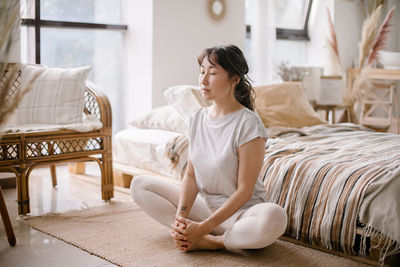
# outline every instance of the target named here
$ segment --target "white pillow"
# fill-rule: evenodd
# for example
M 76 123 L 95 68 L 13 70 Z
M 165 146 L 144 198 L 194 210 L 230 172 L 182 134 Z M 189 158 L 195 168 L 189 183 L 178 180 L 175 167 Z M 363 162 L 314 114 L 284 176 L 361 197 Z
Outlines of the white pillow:
M 129 124 L 138 128 L 157 129 L 168 130 L 178 132 L 186 133 L 187 129 L 187 126 L 182 118 L 174 108 L 170 105 L 166 105 L 154 109 L 147 113 L 143 115 L 135 117 L 133 121 Z
M 203 107 L 211 105 L 211 102 L 204 99 L 200 92 L 199 87 L 191 85 L 179 85 L 181 86 L 176 86 L 165 89 L 163 93 L 165 100 L 176 109 L 176 110 L 182 117 L 187 124 L 189 122 L 190 116 L 192 113 Z
M 24 97 L 19 104 L 16 111 L 16 122 L 18 125 L 25 124 L 61 124 L 82 123 L 82 115 L 84 108 L 84 93 L 86 80 L 91 68 L 89 67 L 79 67 L 77 68 L 44 68 L 43 72 L 34 83 L 30 91 Z M 31 65 L 24 65 L 21 70 L 21 86 L 25 86 L 38 71 L 44 67 Z

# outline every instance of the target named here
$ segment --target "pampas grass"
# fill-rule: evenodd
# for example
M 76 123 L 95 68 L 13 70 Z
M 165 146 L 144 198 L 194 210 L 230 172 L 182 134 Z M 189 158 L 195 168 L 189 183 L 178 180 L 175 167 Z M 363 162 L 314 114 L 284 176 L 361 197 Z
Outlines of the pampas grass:
M 32 87 L 35 81 L 40 76 L 41 72 L 36 73 L 26 85 L 15 87 L 15 81 L 19 75 L 21 68 L 21 64 L 8 64 L 11 49 L 14 42 L 15 35 L 14 30 L 17 26 L 19 22 L 19 0 L 13 0 L 3 1 L 0 1 L 0 47 L 0 76 L 1 80 L 0 85 L 0 138 L 3 129 L 7 121 L 18 105 L 24 96 Z
M 363 26 L 361 43 L 360 44 L 360 71 L 356 78 L 348 96 L 344 99 L 349 103 L 353 103 L 359 99 L 367 87 L 368 89 L 371 85 L 368 79 L 368 75 L 379 55 L 379 51 L 385 47 L 391 24 L 391 21 L 394 15 L 395 6 L 393 6 L 378 29 L 378 22 L 382 6 L 380 5 L 366 20 Z
M 329 55 L 329 67 L 326 71 L 331 75 L 341 75 L 342 73 L 341 67 L 340 64 L 340 59 L 338 45 L 336 33 L 329 8 L 327 8 L 327 14 L 328 22 L 329 34 L 326 39 L 327 43 L 328 43 Z
M 0 138 L 3 129 L 8 120 L 15 110 L 23 98 L 29 91 L 33 87 L 36 80 L 42 73 L 45 70 L 40 70 L 36 72 L 28 82 L 23 86 L 14 87 L 14 81 L 18 78 L 21 68 L 21 64 L 8 64 L 8 65 L 3 73 L 3 77 L 2 81 L 5 82 L 1 85 L 0 92 Z
M 392 24 L 391 23 L 392 20 L 394 15 L 395 6 L 393 6 L 387 15 L 379 29 L 371 50 L 369 54 L 367 64 L 369 65 L 373 65 L 376 61 L 379 55 L 379 51 L 385 48 L 388 35 Z
M 359 70 L 359 71 L 355 77 L 354 81 L 351 88 L 346 92 L 344 100 L 345 104 L 352 105 L 354 105 L 355 102 L 359 100 L 361 96 L 363 96 L 366 89 L 371 87 L 371 80 L 367 77 L 370 75 L 372 67 L 369 65 L 365 67 Z
M 379 5 L 365 21 L 364 20 L 362 31 L 361 41 L 359 45 L 359 68 L 365 67 L 364 66 L 364 64 L 369 55 L 375 41 L 378 30 L 378 26 L 379 20 L 382 10 L 382 5 Z
M 393 6 L 379 28 L 379 20 L 382 10 L 382 5 L 379 5 L 366 19 L 363 25 L 361 41 L 359 45 L 359 71 L 355 77 L 355 79 L 351 88 L 349 88 L 344 98 L 345 103 L 352 106 L 351 110 L 354 114 L 350 114 L 352 118 L 352 122 L 358 122 L 354 112 L 355 107 L 362 97 L 366 97 L 367 90 L 372 87 L 371 80 L 369 79 L 369 75 L 379 55 L 379 51 L 385 47 L 391 24 L 391 21 L 394 15 L 394 8 Z
M 379 5 L 383 5 L 385 0 L 367 0 L 369 1 L 360 0 L 363 14 L 365 18 L 373 12 Z
M 19 13 L 19 6 L 18 1 L 14 0 L 15 1 L 6 1 L 2 0 L 0 3 L 0 37 L 1 35 L 0 42 L 0 70 L 2 74 L 3 74 L 7 66 L 7 62 L 9 58 L 10 51 L 13 43 L 13 39 L 15 38 L 14 29 L 18 23 Z
M 333 51 L 337 58 L 337 60 L 340 64 L 340 59 L 338 45 L 336 34 L 332 19 L 330 10 L 327 7 L 327 13 L 328 23 L 330 35 L 331 36 L 327 37 L 327 41 L 329 45 Z

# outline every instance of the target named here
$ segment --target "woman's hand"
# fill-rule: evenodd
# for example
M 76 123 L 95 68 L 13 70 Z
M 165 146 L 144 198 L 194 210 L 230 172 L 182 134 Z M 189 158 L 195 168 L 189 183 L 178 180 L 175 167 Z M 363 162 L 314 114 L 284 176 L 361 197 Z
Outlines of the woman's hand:
M 189 243 L 189 245 L 188 249 L 205 235 L 209 233 L 208 229 L 204 223 L 199 223 L 180 216 L 177 216 L 176 219 L 177 222 L 185 226 L 184 228 L 178 228 L 174 227 L 173 229 L 183 235 Z
M 183 233 L 183 232 L 186 227 L 187 226 L 183 223 L 176 220 L 175 220 L 173 224 L 171 226 L 171 235 L 174 241 L 176 247 L 180 250 L 186 252 L 191 244 Z

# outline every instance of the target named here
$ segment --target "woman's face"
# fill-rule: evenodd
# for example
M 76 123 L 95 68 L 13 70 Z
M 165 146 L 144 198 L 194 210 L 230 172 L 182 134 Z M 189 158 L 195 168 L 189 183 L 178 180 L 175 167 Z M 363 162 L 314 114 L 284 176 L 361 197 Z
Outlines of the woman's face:
M 226 97 L 230 97 L 233 93 L 234 84 L 233 77 L 229 77 L 229 73 L 218 64 L 212 64 L 207 57 L 205 57 L 200 67 L 199 82 L 201 93 L 204 99 L 209 100 L 215 100 L 222 99 Z

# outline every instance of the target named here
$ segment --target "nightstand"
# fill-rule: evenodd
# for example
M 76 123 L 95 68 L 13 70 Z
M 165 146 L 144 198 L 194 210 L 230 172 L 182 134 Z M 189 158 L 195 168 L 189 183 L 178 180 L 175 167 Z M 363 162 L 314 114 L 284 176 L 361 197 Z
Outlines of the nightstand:
M 346 121 L 344 122 L 349 122 L 351 121 L 349 109 L 351 108 L 351 105 L 340 104 L 340 105 L 334 104 L 336 105 L 327 105 L 319 104 L 315 103 L 313 106 L 316 111 L 320 110 L 324 110 L 325 112 L 325 118 L 330 124 L 334 124 L 336 121 L 336 111 L 339 110 L 347 110 L 346 115 L 347 113 Z M 331 116 L 331 120 L 329 119 Z

